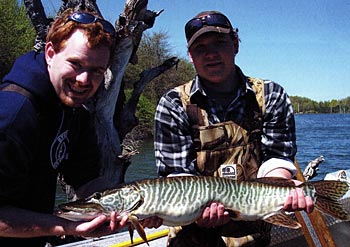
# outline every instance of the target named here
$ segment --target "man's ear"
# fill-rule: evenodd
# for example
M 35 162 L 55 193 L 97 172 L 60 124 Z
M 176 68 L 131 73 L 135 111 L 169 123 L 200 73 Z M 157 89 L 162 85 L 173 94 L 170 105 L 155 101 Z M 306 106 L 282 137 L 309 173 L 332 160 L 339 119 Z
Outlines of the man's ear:
M 52 62 L 53 57 L 55 54 L 54 48 L 52 42 L 50 41 L 51 42 L 47 42 L 45 46 L 45 57 L 46 61 L 49 66 L 51 65 L 51 60 Z
M 191 53 L 188 51 L 187 52 L 191 63 L 193 63 L 193 61 Z
M 239 39 L 238 38 L 234 38 L 233 43 L 234 41 L 234 53 L 235 55 L 238 54 L 239 50 Z

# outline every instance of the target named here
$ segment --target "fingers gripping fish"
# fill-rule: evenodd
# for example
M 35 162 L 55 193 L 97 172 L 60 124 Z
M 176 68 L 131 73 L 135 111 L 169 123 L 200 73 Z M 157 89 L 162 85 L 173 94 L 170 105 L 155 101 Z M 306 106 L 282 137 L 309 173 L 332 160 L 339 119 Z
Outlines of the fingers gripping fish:
M 284 203 L 291 190 L 295 188 L 294 183 L 288 180 L 278 178 L 258 179 L 253 181 L 239 182 L 225 178 L 215 177 L 187 176 L 183 177 L 177 177 L 143 180 L 121 186 L 115 189 L 95 193 L 87 198 L 64 204 L 59 205 L 60 211 L 57 216 L 72 220 L 89 220 L 101 214 L 108 216 L 112 210 L 119 215 L 128 215 L 132 225 L 138 232 L 143 240 L 147 242 L 146 236 L 143 228 L 139 221 L 147 217 L 156 216 L 162 219 L 165 226 L 181 226 L 191 224 L 199 218 L 204 208 L 211 202 L 217 202 L 223 204 L 233 220 L 242 220 L 251 221 L 262 220 L 277 225 L 295 229 L 300 228 L 300 224 L 287 216 L 283 210 Z M 311 197 L 317 209 L 341 220 L 350 220 L 349 214 L 338 200 L 347 192 L 349 188 L 346 182 L 336 181 L 316 181 L 298 185 L 304 190 L 304 194 Z M 132 231 L 130 234 L 132 240 Z

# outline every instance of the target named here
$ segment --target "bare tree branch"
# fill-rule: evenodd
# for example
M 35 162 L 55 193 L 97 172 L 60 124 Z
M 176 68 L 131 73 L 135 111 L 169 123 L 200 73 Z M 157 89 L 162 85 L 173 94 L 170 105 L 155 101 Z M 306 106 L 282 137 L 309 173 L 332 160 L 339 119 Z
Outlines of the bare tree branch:
M 40 0 L 24 0 L 24 2 L 27 12 L 27 14 L 31 21 L 35 29 L 36 33 L 36 38 L 34 48 L 35 51 L 40 52 L 44 50 L 45 44 L 45 40 L 48 28 L 49 25 L 52 20 L 47 18 L 42 4 Z
M 125 72 L 127 65 L 131 60 L 136 61 L 135 56 L 143 32 L 147 29 L 153 27 L 154 19 L 161 13 L 158 13 L 147 10 L 148 0 L 127 0 L 123 12 L 120 16 L 116 25 L 119 38 L 114 56 L 114 60 L 110 69 L 110 73 L 106 77 L 105 87 L 101 88 L 97 97 L 97 102 L 95 110 L 95 124 L 101 150 L 101 162 L 102 166 L 101 175 L 105 176 L 110 182 L 110 188 L 124 181 L 125 172 L 130 162 L 128 155 L 122 155 L 121 145 L 122 139 L 126 136 L 124 132 L 120 135 L 118 127 L 122 130 L 126 129 L 127 122 L 123 123 L 116 128 L 114 122 L 114 116 L 119 95 L 124 95 L 124 91 L 120 91 L 121 82 Z M 126 160 L 120 157 L 128 157 Z
M 140 123 L 135 115 L 137 105 L 142 92 L 147 84 L 148 83 L 158 76 L 179 63 L 179 59 L 177 57 L 173 57 L 166 60 L 162 65 L 152 68 L 148 70 L 144 70 L 140 75 L 140 80 L 134 83 L 134 89 L 131 97 L 126 104 L 121 112 L 117 112 L 114 117 L 116 125 L 120 138 L 123 139 L 127 133 L 128 133 L 135 127 Z
M 56 15 L 57 16 L 58 16 L 68 9 L 74 9 L 75 11 L 82 10 L 87 10 L 91 12 L 96 13 L 100 16 L 102 17 L 102 15 L 96 3 L 96 0 L 62 0 L 62 4 Z

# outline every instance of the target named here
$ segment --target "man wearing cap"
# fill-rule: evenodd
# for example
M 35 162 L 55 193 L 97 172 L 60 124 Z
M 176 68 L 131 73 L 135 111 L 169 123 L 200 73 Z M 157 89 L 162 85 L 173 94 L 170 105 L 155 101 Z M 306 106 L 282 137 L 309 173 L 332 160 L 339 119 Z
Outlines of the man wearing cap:
M 226 177 L 239 181 L 265 177 L 293 178 L 296 172 L 296 168 L 293 163 L 296 152 L 295 126 L 292 106 L 289 97 L 281 86 L 273 81 L 247 77 L 235 63 L 235 58 L 239 50 L 238 29 L 233 27 L 227 17 L 218 11 L 206 11 L 198 14 L 185 25 L 185 30 L 190 60 L 193 64 L 197 73 L 194 79 L 169 91 L 160 99 L 155 116 L 155 156 L 159 176 L 193 175 L 216 176 Z M 256 246 L 267 246 L 270 241 L 270 226 L 264 222 L 243 222 L 231 221 L 229 213 L 225 211 L 224 205 L 213 202 L 205 208 L 200 218 L 193 224 L 182 228 L 175 237 L 170 239 L 170 246 L 237 246 L 237 239 L 228 238 L 224 239 L 220 236 L 241 237 Z M 285 200 L 284 209 L 288 211 L 303 210 L 310 212 L 314 209 L 310 198 L 304 196 L 302 191 L 296 190 Z
M 97 237 L 115 232 L 126 225 L 127 217 L 117 218 L 114 211 L 109 216 L 101 215 L 91 220 L 73 222 L 53 215 L 57 178 L 59 173 L 64 181 L 73 187 L 79 197 L 84 197 L 93 192 L 106 189 L 107 184 L 103 178 L 99 177 L 98 154 L 97 142 L 90 115 L 85 105 L 86 101 L 94 95 L 103 81 L 104 73 L 110 64 L 115 45 L 115 30 L 112 24 L 89 12 L 75 12 L 68 10 L 56 19 L 49 29 L 44 53 L 29 52 L 18 58 L 9 74 L 5 76 L 0 88 L 0 246 L 46 246 L 47 236 L 55 236 L 74 235 L 88 237 Z

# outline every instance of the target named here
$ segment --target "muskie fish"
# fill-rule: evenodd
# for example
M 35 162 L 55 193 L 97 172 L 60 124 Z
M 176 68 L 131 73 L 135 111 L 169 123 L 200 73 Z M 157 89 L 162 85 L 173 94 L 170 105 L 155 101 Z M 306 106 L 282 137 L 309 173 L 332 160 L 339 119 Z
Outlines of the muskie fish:
M 163 224 L 167 226 L 182 226 L 195 222 L 209 203 L 214 202 L 222 203 L 230 214 L 233 220 L 255 221 L 260 219 L 270 223 L 295 229 L 302 226 L 287 216 L 283 210 L 283 205 L 291 190 L 296 187 L 292 181 L 278 178 L 265 178 L 252 181 L 239 182 L 229 179 L 217 177 L 185 176 L 183 177 L 175 177 L 144 180 L 122 185 L 114 189 L 95 193 L 87 198 L 64 204 L 59 205 L 58 216 L 72 220 L 89 220 L 101 214 L 109 216 L 111 211 L 115 211 L 119 215 L 128 215 L 130 221 L 143 239 L 147 242 L 144 230 L 138 221 L 151 216 L 157 216 L 163 219 Z M 349 187 L 346 182 L 324 180 L 304 183 L 298 186 L 304 190 L 304 194 L 310 196 L 314 202 L 315 208 L 340 220 L 350 220 L 349 214 L 338 200 L 348 191 Z

